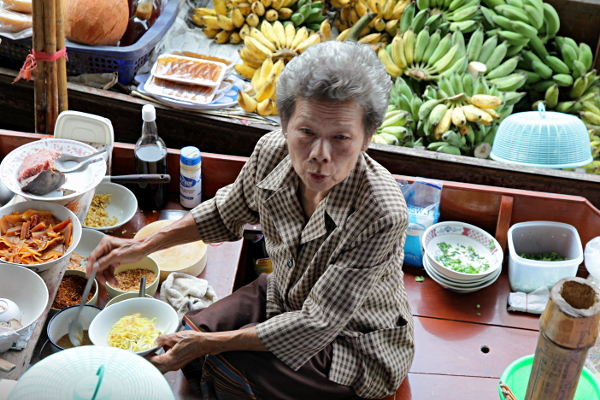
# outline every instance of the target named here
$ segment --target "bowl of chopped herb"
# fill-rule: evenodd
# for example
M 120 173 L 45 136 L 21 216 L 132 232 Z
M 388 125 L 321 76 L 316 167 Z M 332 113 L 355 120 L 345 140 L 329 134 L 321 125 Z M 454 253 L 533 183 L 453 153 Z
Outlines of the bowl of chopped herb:
M 508 232 L 509 266 L 508 272 L 510 285 L 513 291 L 529 293 L 543 286 L 549 289 L 562 278 L 576 276 L 577 271 L 584 258 L 583 249 L 578 232 L 573 226 L 563 223 L 548 221 L 532 221 L 514 224 Z
M 503 252 L 495 238 L 479 227 L 461 222 L 453 221 L 447 221 L 434 224 L 425 231 L 422 237 L 422 242 L 425 256 L 433 268 L 442 275 L 455 281 L 475 283 L 491 276 L 501 269 L 503 258 Z

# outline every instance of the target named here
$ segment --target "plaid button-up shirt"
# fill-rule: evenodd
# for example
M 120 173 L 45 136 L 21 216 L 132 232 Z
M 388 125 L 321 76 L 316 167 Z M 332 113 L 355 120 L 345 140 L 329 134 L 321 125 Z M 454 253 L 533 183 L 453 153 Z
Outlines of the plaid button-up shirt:
M 282 131 L 275 131 L 262 137 L 234 184 L 219 190 L 214 199 L 203 203 L 192 211 L 202 238 L 208 243 L 240 239 L 245 223 L 261 224 L 274 271 L 268 278 L 267 301 L 267 320 L 256 327 L 259 338 L 266 347 L 295 371 L 330 343 L 334 346 L 329 379 L 339 384 L 352 386 L 359 396 L 366 398 L 382 398 L 391 394 L 397 389 L 407 373 L 414 355 L 413 322 L 403 282 L 403 247 L 408 219 L 407 209 L 402 193 L 390 173 L 364 153 L 360 154 L 356 165 L 345 180 L 334 186 L 307 222 L 297 196 L 300 179 L 293 169 Z

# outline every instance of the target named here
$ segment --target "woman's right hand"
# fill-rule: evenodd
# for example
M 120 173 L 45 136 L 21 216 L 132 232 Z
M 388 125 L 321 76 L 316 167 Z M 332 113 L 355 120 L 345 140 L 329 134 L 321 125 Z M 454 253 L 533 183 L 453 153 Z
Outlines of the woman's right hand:
M 89 277 L 93 269 L 97 271 L 96 277 L 102 286 L 106 281 L 114 285 L 118 285 L 114 273 L 115 268 L 122 264 L 131 264 L 142 260 L 147 254 L 143 239 L 124 239 L 106 235 L 88 257 L 88 261 L 86 269 L 86 273 Z

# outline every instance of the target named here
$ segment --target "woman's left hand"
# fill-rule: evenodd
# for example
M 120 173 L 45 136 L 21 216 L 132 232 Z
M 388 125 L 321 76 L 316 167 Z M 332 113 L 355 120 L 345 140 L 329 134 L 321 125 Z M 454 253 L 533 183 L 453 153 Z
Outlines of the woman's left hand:
M 156 344 L 163 346 L 165 350 L 164 354 L 149 356 L 145 358 L 164 374 L 170 371 L 175 371 L 181 368 L 197 358 L 204 356 L 208 354 L 205 335 L 204 333 L 190 330 L 185 330 L 167 335 L 159 335 L 156 340 Z

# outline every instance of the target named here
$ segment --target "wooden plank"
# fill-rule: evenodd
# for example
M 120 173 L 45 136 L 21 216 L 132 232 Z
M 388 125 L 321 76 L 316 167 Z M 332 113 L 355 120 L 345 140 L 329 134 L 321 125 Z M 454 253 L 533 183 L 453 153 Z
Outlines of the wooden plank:
M 504 194 L 501 198 L 501 203 L 496 226 L 495 235 L 496 240 L 499 242 L 501 249 L 506 249 L 508 235 L 508 231 L 510 227 L 514 200 L 511 196 L 504 196 Z
M 396 393 L 395 400 L 480 400 L 484 399 L 491 400 L 499 399 L 497 389 L 499 380 L 491 378 L 485 378 L 431 374 L 409 373 Z
M 428 373 L 457 376 L 468 376 L 486 378 L 499 378 L 506 367 L 516 359 L 534 353 L 539 333 L 535 331 L 457 321 L 451 321 L 434 318 L 415 317 L 415 356 L 410 372 L 415 373 Z
M 532 330 L 539 330 L 539 316 L 530 314 L 507 311 L 507 301 L 510 290 L 506 266 L 497 281 L 486 288 L 472 293 L 462 294 L 455 293 L 445 289 L 429 277 L 423 269 L 405 264 L 403 268 L 405 275 L 405 287 L 413 315 L 420 317 L 427 317 L 470 322 L 474 323 L 525 329 Z M 425 276 L 425 282 L 415 282 L 415 276 Z

